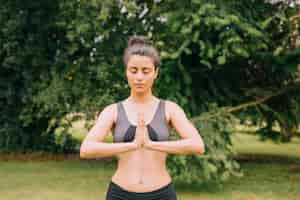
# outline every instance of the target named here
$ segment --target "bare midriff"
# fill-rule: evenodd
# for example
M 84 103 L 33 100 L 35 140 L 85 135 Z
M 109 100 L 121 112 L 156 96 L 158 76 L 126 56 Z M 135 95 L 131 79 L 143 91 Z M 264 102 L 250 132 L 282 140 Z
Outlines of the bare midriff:
M 137 192 L 148 192 L 153 191 L 167 185 L 171 182 L 171 177 L 167 169 L 166 164 L 167 153 L 141 148 L 137 150 L 123 153 L 117 156 L 118 160 L 118 166 L 116 171 L 112 178 L 112 182 L 117 184 L 124 189 L 128 191 Z

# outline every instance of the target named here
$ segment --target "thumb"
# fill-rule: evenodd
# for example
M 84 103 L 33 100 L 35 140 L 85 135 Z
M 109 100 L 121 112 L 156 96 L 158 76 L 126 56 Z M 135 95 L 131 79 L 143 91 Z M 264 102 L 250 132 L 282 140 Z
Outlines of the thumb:
M 145 124 L 143 113 L 138 113 L 138 125 L 140 126 L 144 126 Z

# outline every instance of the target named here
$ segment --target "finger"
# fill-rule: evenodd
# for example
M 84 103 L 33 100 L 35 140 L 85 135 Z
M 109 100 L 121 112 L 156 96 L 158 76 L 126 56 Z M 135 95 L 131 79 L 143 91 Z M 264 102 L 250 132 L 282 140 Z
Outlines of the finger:
M 145 124 L 144 117 L 142 113 L 138 113 L 138 123 L 140 126 L 144 126 Z
M 141 119 L 141 125 L 144 126 L 145 126 L 145 122 L 144 119 Z
M 142 114 L 138 113 L 138 126 L 141 126 L 141 115 Z
M 137 126 L 141 125 L 140 124 L 140 115 L 141 114 L 137 113 Z

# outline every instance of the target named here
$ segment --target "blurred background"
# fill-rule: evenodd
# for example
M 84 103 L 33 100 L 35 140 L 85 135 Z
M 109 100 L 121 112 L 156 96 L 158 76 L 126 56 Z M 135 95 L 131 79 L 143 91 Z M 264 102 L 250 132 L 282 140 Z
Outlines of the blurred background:
M 242 200 L 297 200 L 300 194 L 300 36 L 300 1 L 296 0 L 209 0 L 112 0 L 78 0 L 58 1 L 0 0 L 0 109 L 0 199 L 12 200 L 19 199 L 60 199 L 64 200 L 91 199 L 103 199 L 111 176 L 116 168 L 116 158 L 83 160 L 79 158 L 79 146 L 104 106 L 126 98 L 131 90 L 127 84 L 122 60 L 128 37 L 132 35 L 147 35 L 160 52 L 162 63 L 159 76 L 154 86 L 154 95 L 174 101 L 183 107 L 189 118 L 196 126 L 204 140 L 206 151 L 204 155 L 169 155 L 167 165 L 175 183 L 179 198 L 185 200 L 219 200 L 223 199 Z M 171 139 L 175 140 L 180 137 L 173 130 Z M 113 142 L 110 133 L 104 141 Z

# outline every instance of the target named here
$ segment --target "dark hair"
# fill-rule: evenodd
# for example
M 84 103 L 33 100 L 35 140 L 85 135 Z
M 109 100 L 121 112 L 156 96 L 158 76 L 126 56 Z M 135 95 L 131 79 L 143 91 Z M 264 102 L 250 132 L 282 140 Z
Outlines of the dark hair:
M 143 36 L 130 36 L 128 40 L 127 47 L 125 50 L 123 61 L 126 67 L 130 56 L 135 55 L 147 56 L 151 58 L 155 67 L 155 69 L 160 66 L 160 61 L 159 54 L 157 50 L 153 45 L 152 43 L 147 37 Z

